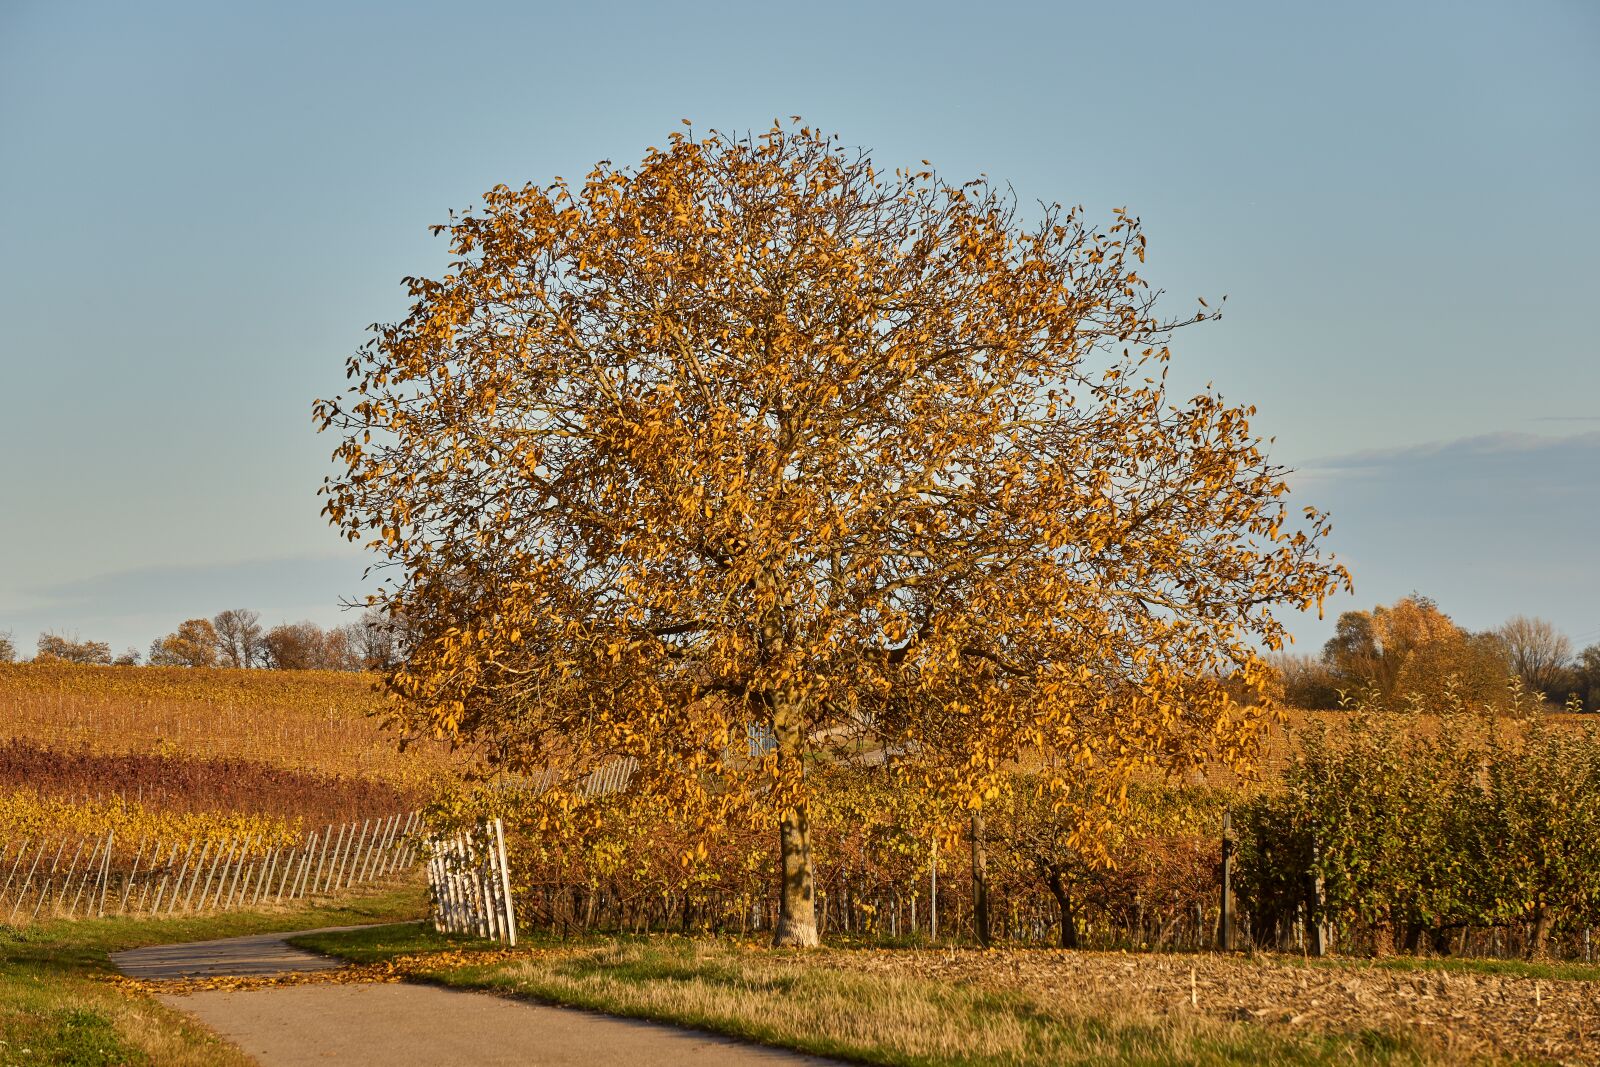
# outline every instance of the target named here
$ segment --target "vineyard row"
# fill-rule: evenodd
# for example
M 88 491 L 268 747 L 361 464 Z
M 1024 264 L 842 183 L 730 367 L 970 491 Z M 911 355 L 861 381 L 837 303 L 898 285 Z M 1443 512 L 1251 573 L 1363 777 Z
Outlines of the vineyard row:
M 272 842 L 255 833 L 212 839 L 197 833 L 186 839 L 142 838 L 134 842 L 119 839 L 114 829 L 99 835 L 36 835 L 0 845 L 0 909 L 9 903 L 6 922 L 127 914 L 158 916 L 222 911 L 291 901 L 374 883 L 410 868 L 417 858 L 415 835 L 421 814 L 412 812 L 329 826 L 287 843 Z

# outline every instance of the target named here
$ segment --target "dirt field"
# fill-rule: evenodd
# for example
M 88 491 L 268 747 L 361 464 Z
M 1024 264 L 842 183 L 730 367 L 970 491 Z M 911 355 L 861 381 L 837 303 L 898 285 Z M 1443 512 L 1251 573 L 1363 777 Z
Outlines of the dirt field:
M 1000 950 L 985 952 L 827 952 L 816 960 L 837 968 L 1002 988 L 1022 988 L 1083 1006 L 1085 1012 L 1115 1015 L 1195 1012 L 1283 1027 L 1306 1027 L 1345 1032 L 1366 1028 L 1419 1034 L 1454 1058 L 1487 1055 L 1576 1064 L 1600 1064 L 1600 981 L 1558 981 L 1482 974 L 1392 970 L 1356 964 L 1338 967 L 1302 964 L 1279 958 Z

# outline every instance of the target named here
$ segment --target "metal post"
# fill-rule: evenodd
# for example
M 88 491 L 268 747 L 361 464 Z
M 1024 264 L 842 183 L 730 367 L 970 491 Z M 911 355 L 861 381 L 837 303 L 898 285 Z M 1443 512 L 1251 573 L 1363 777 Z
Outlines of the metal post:
M 1220 913 L 1218 937 L 1218 947 L 1223 951 L 1231 951 L 1234 946 L 1234 921 L 1232 891 L 1232 864 L 1234 849 L 1232 830 L 1231 811 L 1223 813 L 1223 833 L 1221 845 L 1222 864 Z

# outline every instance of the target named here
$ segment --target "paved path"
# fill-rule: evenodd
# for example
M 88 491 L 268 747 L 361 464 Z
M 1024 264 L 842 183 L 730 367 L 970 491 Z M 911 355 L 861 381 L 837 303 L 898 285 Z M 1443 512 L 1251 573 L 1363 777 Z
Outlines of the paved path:
M 820 1067 L 833 1061 L 750 1045 L 726 1038 L 673 1027 L 432 986 L 405 984 L 312 984 L 239 991 L 206 990 L 182 995 L 161 994 L 161 1001 L 190 1014 L 267 1067 L 291 1067 L 319 1063 L 405 1067 L 417 1064 L 554 1066 L 624 1063 L 647 1067 Z M 298 934 L 274 934 L 132 950 L 113 954 L 113 962 L 128 975 L 151 979 L 224 975 L 255 975 L 336 968 L 340 963 L 287 945 L 284 939 Z
M 260 976 L 299 971 L 320 971 L 336 969 L 341 962 L 290 946 L 285 939 L 307 933 L 318 933 L 357 929 L 361 927 L 346 926 L 291 933 L 272 933 L 208 941 L 153 946 L 112 953 L 111 960 L 120 971 L 132 977 L 151 980 L 222 976 Z

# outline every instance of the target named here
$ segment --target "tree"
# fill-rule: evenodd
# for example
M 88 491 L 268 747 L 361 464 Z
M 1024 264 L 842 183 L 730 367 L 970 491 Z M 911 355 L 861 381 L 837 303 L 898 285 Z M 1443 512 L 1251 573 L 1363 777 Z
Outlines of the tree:
M 1319 551 L 1327 522 L 1314 508 L 1290 519 L 1283 470 L 1267 462 L 1243 409 L 1209 392 L 1176 403 L 1164 385 L 1172 330 L 1209 313 L 1164 320 L 1140 270 L 1146 243 L 1138 221 L 1120 210 L 1104 230 L 1055 205 L 1026 225 L 1014 203 L 983 180 L 949 187 L 927 169 L 881 174 L 866 156 L 804 126 L 776 126 L 760 137 L 676 135 L 631 170 L 600 163 L 582 186 L 497 188 L 446 227 L 456 261 L 441 280 L 409 279 L 413 308 L 350 359 L 348 395 L 315 405 L 322 428 L 343 434 L 324 512 L 352 540 L 367 540 L 396 576 L 383 599 L 414 631 L 407 661 L 386 676 L 403 724 L 481 746 L 496 766 L 565 768 L 569 780 L 619 754 L 639 759 L 638 787 L 663 795 L 755 803 L 776 824 L 781 871 L 778 944 L 816 944 L 806 766 L 819 760 L 883 757 L 912 785 L 976 810 L 1024 750 L 1048 766 L 1093 765 L 1092 787 L 1114 797 L 1134 768 L 1249 758 L 1264 711 L 1230 697 L 1223 677 L 1254 686 L 1266 676 L 1256 648 L 1281 646 L 1280 609 L 1313 606 L 1349 578 Z M 771 733 L 775 751 L 754 761 L 728 755 L 751 724 Z
M 1324 645 L 1324 658 L 1347 690 L 1368 690 L 1383 702 L 1394 704 L 1408 694 L 1436 694 L 1450 680 L 1471 700 L 1491 702 L 1502 700 L 1509 672 L 1500 642 L 1490 635 L 1472 635 L 1455 624 L 1431 599 L 1415 593 L 1387 607 L 1379 605 L 1371 612 L 1344 612 L 1337 621 L 1335 635 Z
M 1563 672 L 1571 655 L 1571 642 L 1547 620 L 1516 615 L 1501 626 L 1497 633 L 1510 658 L 1511 667 L 1529 689 L 1547 697 L 1553 696 L 1563 680 Z
M 406 644 L 405 620 L 393 618 L 379 608 L 368 608 L 359 620 L 345 628 L 358 667 L 371 670 L 380 670 L 394 667 L 404 659 Z
M 220 657 L 223 665 L 236 668 L 247 668 L 263 665 L 266 652 L 258 613 L 248 609 L 231 609 L 219 613 L 212 621 L 216 633 Z
M 326 669 L 328 661 L 327 635 L 315 623 L 304 621 L 299 623 L 277 625 L 268 630 L 262 640 L 265 665 L 281 670 L 299 670 Z
M 199 618 L 184 621 L 175 632 L 153 642 L 149 650 L 148 661 L 151 666 L 216 667 L 219 656 L 219 636 L 210 620 Z
M 16 649 L 10 631 L 0 631 L 0 663 L 11 663 L 16 661 Z
M 110 648 L 107 642 L 81 641 L 75 637 L 68 637 L 49 632 L 39 635 L 36 644 L 36 660 L 45 662 L 56 661 L 92 665 L 108 665 L 112 663 Z

